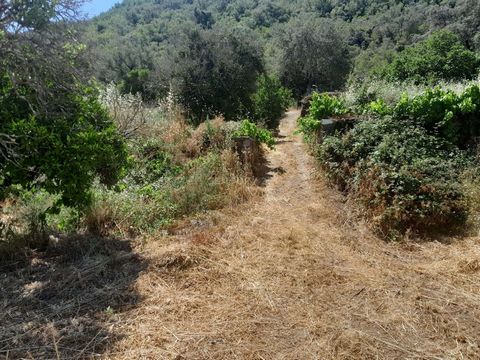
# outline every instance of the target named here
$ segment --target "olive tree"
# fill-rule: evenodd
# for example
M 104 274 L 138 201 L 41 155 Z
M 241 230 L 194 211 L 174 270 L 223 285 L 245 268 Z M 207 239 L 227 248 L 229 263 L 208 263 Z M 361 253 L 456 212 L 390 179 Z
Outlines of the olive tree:
M 246 35 L 238 31 L 219 29 L 206 30 L 198 28 L 191 28 L 185 30 L 177 37 L 172 40 L 171 46 L 160 67 L 162 73 L 181 103 L 188 111 L 193 119 L 202 120 L 209 116 L 222 115 L 229 119 L 240 119 L 251 106 L 251 94 L 255 91 L 257 78 L 263 67 L 261 53 L 253 41 Z
M 335 90 L 343 85 L 350 70 L 350 57 L 346 43 L 334 26 L 328 21 L 324 19 L 317 20 L 313 19 L 302 20 L 291 21 L 277 37 L 277 46 L 280 51 L 278 58 L 277 65 L 279 76 L 285 86 L 293 90 L 296 97 L 300 97 L 310 90 L 315 86 L 321 90 Z

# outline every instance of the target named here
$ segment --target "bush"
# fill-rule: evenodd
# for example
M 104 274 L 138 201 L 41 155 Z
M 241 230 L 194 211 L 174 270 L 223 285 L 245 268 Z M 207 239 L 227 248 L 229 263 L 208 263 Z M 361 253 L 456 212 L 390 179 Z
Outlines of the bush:
M 121 134 L 126 138 L 132 138 L 138 135 L 147 127 L 147 123 L 153 118 L 153 110 L 145 105 L 140 94 L 122 94 L 119 88 L 112 83 L 106 86 L 104 90 L 100 92 L 100 101 L 106 108 L 108 112 Z
M 3 204 L 0 210 L 0 246 L 0 258 L 13 254 L 23 247 L 29 247 L 35 249 L 44 249 L 48 243 L 49 235 L 53 233 L 70 233 L 76 230 L 79 224 L 80 214 L 75 208 L 61 207 L 57 213 L 51 213 L 51 209 L 58 203 L 59 195 L 52 195 L 43 190 L 27 190 L 17 186 L 12 191 L 11 195 Z
M 318 93 L 316 92 L 312 94 L 312 99 L 310 103 L 309 113 L 308 116 L 301 118 L 298 121 L 299 132 L 304 134 L 307 141 L 310 142 L 315 138 L 317 133 L 321 127 L 321 120 L 330 117 L 336 117 L 344 115 L 349 112 L 343 101 L 337 97 L 324 93 Z
M 317 120 L 324 119 L 331 116 L 340 116 L 346 114 L 348 111 L 343 101 L 339 98 L 335 96 L 332 96 L 326 93 L 318 93 L 314 92 L 312 96 L 309 111 L 309 116 Z
M 472 85 L 459 95 L 450 90 L 445 91 L 439 88 L 429 89 L 423 94 L 410 98 L 406 95 L 398 102 L 393 111 L 395 118 L 401 121 L 407 119 L 411 119 L 424 128 L 431 134 L 435 134 L 465 149 L 474 139 L 480 135 L 480 87 L 477 85 Z
M 318 157 L 330 180 L 338 185 L 360 203 L 365 214 L 372 222 L 375 228 L 387 237 L 394 237 L 411 230 L 417 232 L 439 231 L 464 224 L 468 213 L 468 208 L 457 176 L 468 163 L 450 143 L 430 134 L 423 128 L 410 121 L 399 122 L 390 116 L 380 119 L 361 122 L 352 130 L 344 135 L 327 137 L 318 149 Z
M 15 140 L 13 160 L 0 163 L 0 199 L 12 185 L 20 185 L 25 188 L 43 189 L 52 194 L 59 194 L 58 203 L 79 208 L 88 206 L 90 186 L 97 175 L 106 185 L 112 185 L 120 178 L 127 163 L 127 154 L 125 145 L 115 126 L 97 99 L 98 94 L 94 89 L 84 88 L 78 93 L 63 94 L 61 106 L 56 112 L 46 113 L 35 113 L 32 109 L 35 103 L 34 89 L 25 86 L 15 89 L 6 75 L 0 78 L 0 119 L 0 133 L 8 134 Z M 54 108 L 54 104 L 49 104 Z
M 364 112 L 374 114 L 381 116 L 391 115 L 393 110 L 389 107 L 383 99 L 377 99 L 377 100 L 370 102 L 364 111 Z
M 417 83 L 428 83 L 437 82 L 443 80 L 452 80 L 473 79 L 478 73 L 480 62 L 478 56 L 473 52 L 467 49 L 460 41 L 458 36 L 446 30 L 442 30 L 433 34 L 427 39 L 406 49 L 395 57 L 391 64 L 387 65 L 384 72 L 386 78 L 390 80 L 401 80 L 399 81 L 411 80 Z
M 241 137 L 243 136 L 250 137 L 256 140 L 258 143 L 267 145 L 270 149 L 274 148 L 276 143 L 275 139 L 270 131 L 261 128 L 249 120 L 243 120 L 241 123 L 239 128 L 234 134 L 235 137 Z
M 199 125 L 196 129 L 187 125 L 184 118 L 175 113 L 166 113 L 166 119 L 147 121 L 141 135 L 128 139 L 128 146 L 131 162 L 126 175 L 114 189 L 109 189 L 99 184 L 95 184 L 92 204 L 87 210 L 82 223 L 88 231 L 101 235 L 107 235 L 112 232 L 120 231 L 123 236 L 134 236 L 147 233 L 154 233 L 168 226 L 173 222 L 185 216 L 190 216 L 203 211 L 217 208 L 230 204 L 244 201 L 250 194 L 250 180 L 232 149 L 232 137 L 242 124 L 231 122 L 226 122 L 220 117 Z
M 271 77 L 264 74 L 259 77 L 257 84 L 257 91 L 252 95 L 253 113 L 255 120 L 263 123 L 270 129 L 274 129 L 278 128 L 280 118 L 291 103 L 293 96 L 291 91 L 283 87 L 280 82 L 276 77 Z
M 204 211 L 216 209 L 230 204 L 244 201 L 248 193 L 249 184 L 242 171 L 241 166 L 236 157 L 229 149 L 221 152 L 211 152 L 188 162 L 175 174 L 168 173 L 154 181 L 137 184 L 131 184 L 124 191 L 118 192 L 99 187 L 96 192 L 96 200 L 87 217 L 87 224 L 97 232 L 107 230 L 113 226 L 126 234 L 135 235 L 145 233 L 152 233 L 167 226 L 177 219 Z
M 217 151 L 227 149 L 231 149 L 233 145 L 233 139 L 234 133 L 241 125 L 237 122 L 225 122 L 223 118 L 218 117 L 212 120 L 208 120 L 198 126 L 192 134 L 189 140 L 189 155 L 194 156 L 211 151 Z

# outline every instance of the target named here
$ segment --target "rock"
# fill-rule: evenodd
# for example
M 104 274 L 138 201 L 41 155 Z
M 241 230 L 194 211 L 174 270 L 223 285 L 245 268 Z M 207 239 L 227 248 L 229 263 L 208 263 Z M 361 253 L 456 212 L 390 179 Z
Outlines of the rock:
M 352 129 L 358 120 L 358 118 L 330 118 L 321 120 L 321 128 L 318 134 L 318 141 L 321 142 L 324 136 L 332 135 L 336 133 L 344 133 Z

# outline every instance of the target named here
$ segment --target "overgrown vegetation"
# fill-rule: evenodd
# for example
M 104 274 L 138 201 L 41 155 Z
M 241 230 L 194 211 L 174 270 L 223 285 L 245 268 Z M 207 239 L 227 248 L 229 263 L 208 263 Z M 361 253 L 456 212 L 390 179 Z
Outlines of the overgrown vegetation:
M 272 148 L 275 139 L 269 132 L 248 121 L 240 123 L 225 122 L 222 118 L 207 121 L 196 127 L 189 124 L 178 109 L 166 103 L 155 108 L 147 107 L 140 98 L 121 94 L 119 90 L 109 86 L 101 96 L 104 106 L 110 110 L 109 114 L 125 135 L 126 150 L 130 159 L 123 178 L 111 188 L 97 181 L 89 194 L 91 200 L 85 201 L 79 199 L 73 204 L 57 201 L 62 198 L 41 183 L 30 189 L 16 185 L 4 201 L 2 212 L 2 240 L 0 244 L 0 253 L 10 253 L 23 245 L 39 249 L 47 245 L 49 235 L 86 231 L 103 236 L 115 234 L 127 237 L 157 233 L 177 219 L 200 212 L 242 202 L 255 193 L 254 183 L 249 171 L 250 164 L 241 164 L 234 149 L 234 138 L 238 136 L 250 136 Z M 82 204 L 81 211 L 76 211 L 77 204 Z M 57 212 L 48 211 L 56 205 Z M 103 109 L 102 114 L 108 115 Z
M 391 63 L 379 70 L 373 69 L 374 74 L 376 70 L 380 75 L 391 81 L 412 81 L 416 83 L 437 83 L 442 80 L 447 81 L 458 81 L 466 79 L 473 79 L 478 75 L 480 64 L 480 58 L 473 52 L 469 50 L 460 42 L 460 38 L 456 34 L 443 30 L 433 34 L 425 40 L 407 48 L 393 57 Z
M 350 113 L 362 108 L 362 118 L 353 129 L 324 137 L 316 149 L 317 156 L 329 179 L 361 206 L 363 213 L 380 233 L 387 237 L 395 238 L 410 231 L 417 234 L 428 234 L 456 229 L 464 225 L 468 217 L 473 211 L 460 174 L 468 173 L 477 166 L 475 158 L 477 132 L 479 127 L 477 123 L 480 97 L 479 86 L 472 84 L 459 93 L 438 88 L 428 89 L 423 93 L 412 97 L 405 95 L 393 106 L 389 107 L 383 99 L 377 99 L 360 108 L 350 108 Z M 308 117 L 300 120 L 300 129 L 308 136 L 317 138 L 322 129 L 319 120 L 328 116 L 336 116 L 340 122 L 339 115 L 347 111 L 340 99 L 335 100 L 326 94 L 313 95 L 312 110 Z
M 387 62 L 379 62 L 368 71 L 377 80 L 369 81 L 355 75 L 346 92 L 338 99 L 325 94 L 313 94 L 309 115 L 299 120 L 299 126 L 306 138 L 314 147 L 320 163 L 330 180 L 359 204 L 363 213 L 381 234 L 390 238 L 397 238 L 408 232 L 416 234 L 427 234 L 458 229 L 465 224 L 469 217 L 477 217 L 469 194 L 476 193 L 472 189 L 472 171 L 476 166 L 476 152 L 479 127 L 480 89 L 476 82 L 460 84 L 458 80 L 467 81 L 478 74 L 478 57 L 463 46 L 457 36 L 447 31 L 441 31 L 397 54 L 390 54 Z M 324 131 L 320 120 L 333 116 L 340 125 L 344 113 L 356 114 L 357 123 L 352 130 L 340 126 L 341 131 L 320 136 Z M 470 174 L 467 188 L 462 174 Z M 426 84 L 438 84 L 434 88 Z
M 120 234 L 124 237 L 158 231 L 176 219 L 245 200 L 253 190 L 249 164 L 241 163 L 235 149 L 234 137 L 247 136 L 273 149 L 275 141 L 271 133 L 253 122 L 225 122 L 223 118 L 239 120 L 248 117 L 273 129 L 291 99 L 291 94 L 275 77 L 264 74 L 264 66 L 259 47 L 244 34 L 239 34 L 225 27 L 212 29 L 207 18 L 198 29 L 185 27 L 169 44 L 169 56 L 159 59 L 157 71 L 148 66 L 128 68 L 117 85 L 97 83 L 89 78 L 88 49 L 78 41 L 73 27 L 81 1 L 66 0 L 51 2 L 10 2 L 0 6 L 0 49 L 2 53 L 0 79 L 0 205 L 0 255 L 27 246 L 43 250 L 48 244 L 49 237 L 87 231 L 102 235 Z
M 148 233 L 186 215 L 218 207 L 245 198 L 250 179 L 234 152 L 234 138 L 247 136 L 274 149 L 275 143 L 272 133 L 291 102 L 313 92 L 309 114 L 299 121 L 300 130 L 317 150 L 322 165 L 335 183 L 358 199 L 378 229 L 385 234 L 425 230 L 464 223 L 470 204 L 455 174 L 471 171 L 479 131 L 480 91 L 477 83 L 465 88 L 452 83 L 475 79 L 479 69 L 479 40 L 477 34 L 479 5 L 468 0 L 446 1 L 387 2 L 383 1 L 245 1 L 217 2 L 126 0 L 98 18 L 80 24 L 77 14 L 81 0 L 47 1 L 39 2 L 8 2 L 1 6 L 0 29 L 0 117 L 0 199 L 2 203 L 1 238 L 28 233 L 44 234 L 89 229 L 96 232 Z M 34 225 L 26 227 L 28 216 L 19 222 L 12 215 L 18 207 L 29 208 L 30 201 L 36 201 Z M 335 127 L 353 116 L 363 119 L 357 125 Z M 330 118 L 330 136 L 322 136 L 322 119 Z M 343 97 L 335 97 L 321 92 L 342 90 L 351 74 Z M 77 29 L 86 45 L 80 43 Z
M 287 108 L 292 104 L 293 96 L 292 91 L 282 86 L 278 78 L 262 74 L 257 81 L 257 91 L 252 95 L 253 111 L 253 115 L 256 121 L 264 124 L 271 129 L 277 129 L 281 118 Z
M 327 172 L 330 179 L 359 202 L 365 214 L 370 220 L 375 228 L 387 237 L 395 237 L 409 231 L 425 233 L 433 231 L 451 230 L 454 225 L 459 226 L 465 222 L 468 210 L 458 177 L 465 165 L 454 146 L 428 133 L 425 129 L 407 122 L 401 122 L 391 117 L 363 121 L 352 130 L 343 135 L 327 137 L 318 149 L 318 157 L 322 166 Z
M 308 115 L 299 119 L 298 123 L 299 127 L 299 132 L 303 133 L 306 138 L 310 143 L 314 144 L 318 136 L 322 126 L 321 121 L 330 117 L 340 117 L 349 111 L 345 105 L 343 100 L 335 96 L 332 96 L 326 93 L 320 93 L 316 92 L 312 94 Z

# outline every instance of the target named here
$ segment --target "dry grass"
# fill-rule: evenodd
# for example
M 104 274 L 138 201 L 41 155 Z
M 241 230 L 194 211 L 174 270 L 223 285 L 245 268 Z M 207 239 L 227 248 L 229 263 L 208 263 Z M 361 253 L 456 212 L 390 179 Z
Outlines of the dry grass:
M 399 243 L 386 243 L 373 236 L 365 225 L 357 221 L 339 194 L 331 190 L 320 180 L 314 180 L 313 166 L 298 138 L 286 138 L 269 157 L 272 177 L 267 183 L 263 200 L 233 207 L 190 221 L 185 220 L 185 226 L 170 229 L 170 234 L 149 239 L 135 249 L 122 250 L 114 240 L 96 261 L 89 260 L 98 250 L 88 252 L 76 259 L 55 260 L 55 273 L 48 263 L 37 264 L 26 270 L 0 278 L 2 291 L 1 305 L 0 356 L 43 358 L 175 359 L 480 359 L 480 238 L 443 239 L 433 242 L 406 241 Z M 295 113 L 290 113 L 282 126 L 282 134 L 292 134 Z M 51 289 L 48 297 L 42 289 Z M 83 282 L 72 280 L 86 278 Z

